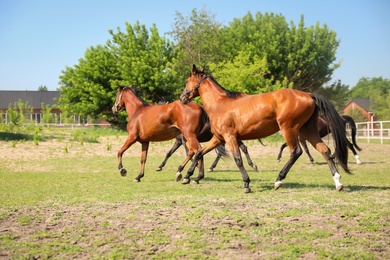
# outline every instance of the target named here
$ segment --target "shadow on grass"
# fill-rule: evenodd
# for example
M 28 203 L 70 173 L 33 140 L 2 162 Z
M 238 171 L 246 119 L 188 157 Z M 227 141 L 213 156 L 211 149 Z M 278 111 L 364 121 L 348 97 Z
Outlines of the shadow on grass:
M 292 182 L 284 181 L 281 190 L 286 189 L 317 189 L 315 188 L 322 189 L 335 190 L 335 187 L 333 183 L 327 184 L 312 184 Z M 361 191 L 374 190 L 381 191 L 390 190 L 390 186 L 381 186 L 359 185 L 350 185 L 344 184 L 344 188 L 342 192 L 354 192 Z M 232 182 L 239 182 L 243 180 L 240 177 L 234 178 L 225 179 L 209 177 L 205 177 L 202 181 L 225 182 L 227 183 Z M 261 181 L 261 185 L 263 189 L 274 189 L 274 182 Z
M 0 140 L 3 141 L 14 141 L 29 140 L 33 140 L 34 136 L 35 135 L 27 134 L 18 133 L 4 132 L 0 132 Z
M 365 165 L 365 164 L 369 165 L 374 164 L 382 164 L 387 162 L 381 161 L 373 161 L 371 162 L 362 162 L 361 165 Z M 315 162 L 314 165 L 327 165 L 327 162 Z M 357 165 L 356 162 L 350 162 L 347 164 L 352 165 Z

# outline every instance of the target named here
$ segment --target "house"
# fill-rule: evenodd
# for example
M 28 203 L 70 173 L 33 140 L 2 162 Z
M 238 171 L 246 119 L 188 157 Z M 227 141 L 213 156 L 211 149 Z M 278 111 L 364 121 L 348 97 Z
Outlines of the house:
M 42 105 L 51 107 L 51 114 L 50 123 L 53 123 L 63 125 L 65 120 L 68 123 L 86 126 L 86 127 L 95 125 L 110 126 L 109 122 L 105 119 L 93 119 L 86 117 L 85 118 L 79 115 L 70 115 L 70 118 L 66 119 L 62 118 L 62 111 L 54 106 L 58 105 L 58 102 L 60 95 L 60 91 L 8 91 L 0 90 L 0 122 L 5 122 L 7 125 L 10 121 L 7 112 L 10 107 L 16 110 L 19 110 L 16 104 L 20 101 L 28 105 L 28 111 L 25 116 L 30 120 L 36 124 L 42 123 L 44 114 L 42 110 Z M 48 121 L 44 122 L 48 124 Z
M 371 103 L 369 98 L 351 98 L 347 103 L 343 110 L 344 115 L 345 114 L 353 114 L 350 112 L 360 112 L 363 117 L 367 119 L 366 121 L 375 121 L 375 113 L 374 113 L 370 111 Z
M 14 109 L 18 109 L 15 106 L 20 100 L 30 108 L 29 114 L 30 120 L 40 123 L 42 119 L 42 103 L 44 106 L 48 105 L 51 107 L 58 104 L 57 100 L 60 95 L 60 91 L 8 91 L 0 90 L 0 113 L 5 123 L 9 122 L 7 115 L 7 111 L 10 107 Z M 51 114 L 56 118 L 60 119 L 61 110 L 56 108 L 51 110 Z

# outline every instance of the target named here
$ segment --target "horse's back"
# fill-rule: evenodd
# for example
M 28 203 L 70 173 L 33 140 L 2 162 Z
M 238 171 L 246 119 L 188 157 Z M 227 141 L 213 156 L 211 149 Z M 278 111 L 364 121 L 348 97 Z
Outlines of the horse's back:
M 234 122 L 229 124 L 236 129 L 239 137 L 243 140 L 261 138 L 268 136 L 284 128 L 288 128 L 295 127 L 299 128 L 310 118 L 313 113 L 315 108 L 315 104 L 309 93 L 291 89 L 282 89 L 262 94 L 252 95 L 244 95 L 238 98 L 233 102 L 226 102 L 223 107 L 223 111 L 220 112 L 219 116 L 226 116 L 225 120 Z M 220 119 L 216 118 L 213 126 L 218 128 L 217 123 Z M 251 129 L 257 129 L 255 132 Z

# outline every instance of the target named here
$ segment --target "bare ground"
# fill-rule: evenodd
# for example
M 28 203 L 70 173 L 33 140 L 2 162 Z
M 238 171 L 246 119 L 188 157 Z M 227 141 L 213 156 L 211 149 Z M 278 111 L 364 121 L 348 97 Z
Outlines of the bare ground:
M 48 202 L 32 207 L 16 207 L 12 210 L 0 207 L 0 234 L 3 239 L 9 238 L 24 243 L 33 243 L 35 247 L 43 246 L 56 241 L 59 247 L 80 248 L 80 252 L 71 254 L 59 251 L 50 257 L 87 259 L 104 257 L 109 259 L 113 244 L 121 244 L 129 258 L 146 259 L 153 258 L 160 252 L 159 258 L 163 257 L 162 251 L 174 254 L 175 250 L 188 250 L 189 255 L 177 254 L 177 258 L 189 258 L 195 254 L 191 249 L 192 232 L 201 232 L 194 238 L 207 240 L 202 245 L 207 244 L 206 248 L 198 248 L 196 252 L 204 258 L 231 259 L 256 259 L 283 258 L 277 248 L 284 243 L 281 233 L 288 234 L 300 231 L 298 223 L 314 227 L 313 229 L 331 233 L 332 240 L 350 238 L 370 241 L 373 232 L 354 231 L 353 227 L 358 225 L 359 217 L 346 220 L 344 215 L 314 214 L 297 217 L 286 216 L 276 219 L 269 215 L 270 208 L 280 213 L 293 208 L 304 208 L 308 206 L 299 202 L 295 205 L 276 204 L 269 202 L 250 200 L 248 204 L 220 199 L 211 200 L 211 204 L 204 208 L 202 216 L 192 221 L 188 216 L 197 214 L 198 208 L 187 208 L 185 202 L 158 200 L 153 201 L 140 201 L 124 203 L 98 203 L 78 205 L 65 205 Z M 0 142 L 1 161 L 15 172 L 25 171 L 28 166 L 19 161 L 37 161 L 60 156 L 74 157 L 79 156 L 112 156 L 123 143 L 125 137 L 101 137 L 98 143 L 59 142 L 55 140 L 39 143 L 39 150 L 31 142 L 17 143 L 15 147 L 11 142 Z M 371 249 L 377 259 L 385 259 L 390 256 L 390 251 L 387 246 L 390 241 L 390 231 L 387 227 L 380 231 L 381 239 L 375 238 L 376 244 Z M 49 257 L 40 253 L 22 252 L 15 256 L 13 248 L 0 248 L 0 259 L 9 259 L 13 257 L 31 258 L 36 259 Z M 252 157 L 267 155 L 276 155 L 279 147 L 273 146 L 263 147 L 255 143 L 250 150 Z M 272 230 L 276 236 L 253 232 L 258 228 L 277 221 L 283 224 L 280 230 Z M 151 149 L 149 156 L 165 154 L 173 142 L 168 142 Z M 141 145 L 137 144 L 126 152 L 126 156 L 139 156 Z M 165 233 L 168 242 L 154 241 L 152 237 L 148 240 L 148 235 Z M 323 250 L 332 245 L 326 244 L 327 239 L 316 239 L 311 242 Z M 388 146 L 376 145 L 365 152 L 377 152 L 388 153 Z M 300 256 L 301 259 L 310 259 L 325 258 L 314 252 L 308 252 Z M 269 239 L 274 240 L 275 249 L 262 249 L 261 242 Z M 224 241 L 223 232 L 237 232 L 237 237 L 231 236 L 228 241 Z M 22 216 L 34 216 L 27 225 L 21 225 Z M 150 203 L 158 203 L 158 208 L 148 207 Z M 383 202 L 384 206 L 390 206 L 389 199 Z M 246 215 L 246 220 L 239 219 L 241 215 Z M 341 249 L 350 245 L 338 245 Z M 231 214 L 222 214 L 228 210 Z M 390 216 L 385 216 L 388 222 Z M 205 210 L 210 207 L 210 212 Z M 219 214 L 219 218 L 214 217 Z

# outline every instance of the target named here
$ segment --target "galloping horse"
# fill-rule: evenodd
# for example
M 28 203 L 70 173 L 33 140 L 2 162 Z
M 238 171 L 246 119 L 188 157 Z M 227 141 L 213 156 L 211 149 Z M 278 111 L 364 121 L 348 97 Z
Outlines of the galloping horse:
M 144 175 L 145 165 L 149 146 L 149 142 L 153 141 L 157 142 L 171 140 L 181 133 L 186 139 L 189 150 L 188 156 L 178 168 L 176 180 L 181 180 L 181 172 L 186 164 L 201 147 L 197 139 L 197 136 L 204 126 L 208 119 L 206 114 L 202 107 L 195 103 L 184 104 L 178 101 L 163 105 L 156 105 L 148 103 L 143 100 L 136 94 L 134 86 L 124 87 L 119 86 L 118 92 L 116 94 L 116 100 L 112 110 L 114 115 L 125 108 L 129 119 L 127 126 L 128 136 L 123 146 L 118 152 L 118 168 L 122 176 L 126 176 L 127 172 L 122 163 L 122 155 L 131 145 L 138 141 L 142 146 L 140 174 L 133 180 L 139 182 Z M 202 175 L 204 170 L 203 159 L 199 158 L 198 162 L 200 175 Z
M 165 165 L 167 161 L 178 148 L 182 145 L 184 145 L 186 152 L 187 155 L 188 153 L 188 149 L 186 145 L 185 144 L 185 139 L 184 137 L 181 133 L 178 137 L 177 135 L 175 142 L 172 147 L 167 153 L 165 158 L 158 168 L 155 170 L 160 172 Z M 215 148 L 217 154 L 216 158 L 208 170 L 208 172 L 212 172 L 218 163 L 221 157 L 226 154 L 225 145 L 223 144 Z M 238 141 L 238 143 L 239 147 L 246 157 L 248 162 L 248 165 L 252 167 L 255 171 L 259 171 L 257 167 L 253 162 L 250 157 L 247 147 L 242 141 Z M 203 131 L 197 137 L 199 142 L 205 142 L 209 141 L 212 137 L 212 133 L 211 132 L 209 122 L 204 128 L 205 131 L 201 130 Z
M 218 84 L 214 78 L 202 70 L 198 71 L 194 64 L 191 74 L 187 79 L 185 88 L 179 99 L 185 104 L 197 96 L 201 97 L 204 108 L 210 120 L 211 130 L 214 135 L 210 141 L 195 155 L 195 161 L 222 143 L 227 144 L 242 175 L 244 183 L 244 193 L 251 192 L 249 185 L 250 179 L 243 165 L 241 155 L 237 145 L 237 140 L 243 140 L 263 138 L 280 130 L 290 150 L 291 155 L 289 160 L 279 173 L 273 189 L 281 187 L 282 183 L 290 169 L 302 153 L 298 140 L 298 135 L 302 136 L 312 144 L 324 157 L 328 164 L 338 191 L 342 190 L 343 186 L 340 181 L 340 177 L 329 148 L 321 139 L 318 132 L 317 123 L 319 113 L 323 114 L 329 123 L 335 143 L 335 155 L 340 165 L 346 172 L 350 173 L 347 165 L 348 159 L 347 140 L 343 123 L 334 107 L 327 99 L 315 93 L 307 93 L 292 89 L 283 89 L 263 94 L 253 95 L 245 95 L 241 93 L 228 91 Z M 190 182 L 190 178 L 196 166 L 196 161 L 190 167 L 185 178 L 182 183 L 186 184 Z M 200 173 L 195 181 L 204 177 Z
M 346 126 L 347 122 L 350 126 L 351 128 L 351 134 L 352 144 L 349 140 L 347 144 L 348 148 L 352 151 L 356 160 L 357 164 L 361 164 L 360 158 L 355 149 L 355 148 L 359 151 L 363 150 L 357 145 L 356 140 L 356 125 L 352 117 L 351 117 L 347 115 L 342 115 L 341 118 L 344 122 L 344 126 Z M 326 119 L 325 119 L 320 116 L 318 120 L 318 126 L 320 137 L 322 138 L 330 134 L 330 129 L 328 126 Z M 309 158 L 311 163 L 314 164 L 314 160 L 311 155 L 307 146 L 306 141 L 303 137 L 299 136 L 298 138 L 300 143 L 305 151 Z M 279 163 L 282 156 L 283 149 L 288 145 L 285 143 L 280 146 L 280 151 L 277 158 L 277 159 Z

